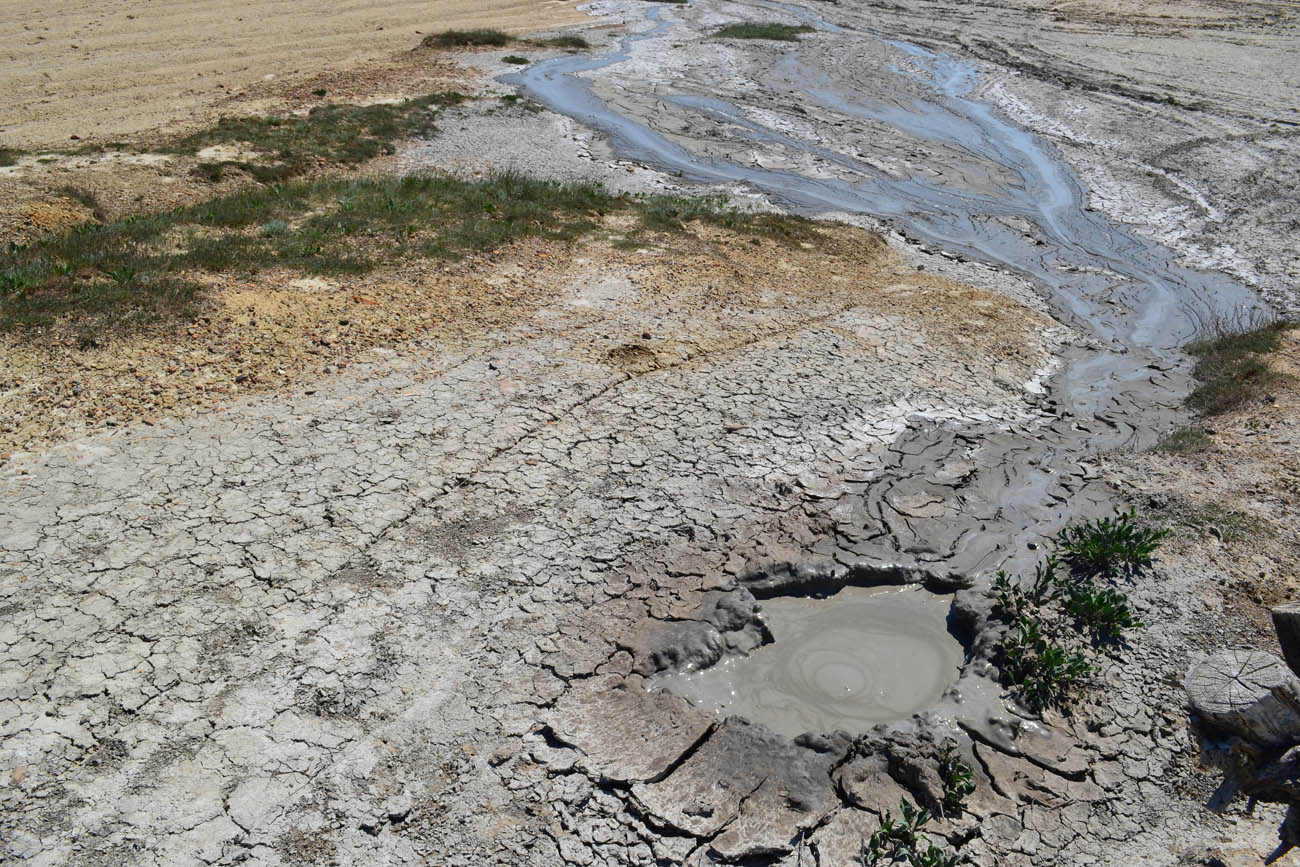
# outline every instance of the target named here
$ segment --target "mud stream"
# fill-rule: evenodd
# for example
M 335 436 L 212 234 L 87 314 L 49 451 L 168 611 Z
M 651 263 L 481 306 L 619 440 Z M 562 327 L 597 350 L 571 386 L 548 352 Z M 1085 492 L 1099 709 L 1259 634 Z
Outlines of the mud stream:
M 1223 275 L 1184 267 L 1170 251 L 1089 208 L 1082 183 L 1051 145 L 1014 124 L 975 96 L 980 74 L 974 63 L 865 31 L 849 6 L 836 8 L 834 22 L 791 4 L 751 4 L 764 18 L 793 16 L 818 30 L 793 47 L 734 47 L 760 56 L 743 69 L 699 70 L 669 49 L 705 36 L 725 7 L 704 0 L 687 10 L 649 9 L 643 31 L 629 36 L 607 57 L 556 57 L 508 77 L 533 99 L 604 134 L 617 154 L 703 184 L 751 187 L 793 212 L 814 216 L 863 215 L 886 223 L 911 240 L 1017 273 L 1036 285 L 1055 316 L 1081 336 L 1065 350 L 1034 423 L 1010 429 L 982 423 L 943 424 L 917 419 L 891 448 L 893 460 L 877 478 L 845 486 L 867 520 L 859 532 L 836 539 L 838 550 L 865 557 L 864 547 L 974 576 L 998 566 L 1023 570 L 1041 556 L 1040 541 L 1071 520 L 1111 509 L 1110 494 L 1095 487 L 1081 461 L 1100 450 L 1147 447 L 1178 413 L 1189 380 L 1181 347 L 1206 322 L 1251 312 L 1260 304 L 1249 290 Z M 776 600 L 772 616 L 787 621 L 788 635 L 751 656 L 684 679 L 673 688 L 708 706 L 753 716 L 785 732 L 842 727 L 860 730 L 873 721 L 902 718 L 937 699 L 949 666 L 944 642 L 919 625 L 931 612 L 900 597 L 896 607 L 855 599 L 828 607 L 830 624 L 807 615 L 808 600 Z M 924 163 L 893 164 L 858 141 L 839 140 L 837 129 L 858 124 L 879 131 L 918 154 L 939 153 L 938 170 L 923 174 Z M 891 646 L 894 670 L 842 667 L 843 649 L 879 642 Z M 895 504 L 920 498 L 942 503 L 932 519 L 916 518 Z M 967 468 L 955 482 L 948 468 L 958 462 Z M 882 626 L 892 615 L 899 628 Z
M 762 10 L 795 15 L 820 31 L 757 69 L 754 91 L 796 107 L 816 105 L 833 124 L 862 117 L 884 124 L 899 136 L 944 150 L 951 184 L 886 171 L 827 136 L 794 135 L 778 122 L 772 104 L 748 105 L 718 98 L 703 91 L 706 83 L 667 69 L 646 75 L 672 40 L 693 37 L 687 21 L 669 21 L 664 6 L 647 10 L 648 29 L 624 38 L 617 51 L 603 57 L 558 57 L 506 78 L 536 100 L 606 135 L 618 154 L 705 184 L 741 184 L 760 191 L 794 212 L 810 215 L 860 214 L 883 220 L 911 238 L 1025 275 L 1037 285 L 1057 317 L 1084 337 L 1065 352 L 1038 428 L 1009 437 L 971 425 L 959 432 L 918 423 L 897 446 L 898 466 L 875 486 L 901 486 L 932 472 L 947 459 L 973 453 L 977 472 L 964 486 L 956 528 L 939 541 L 923 539 L 914 524 L 880 515 L 893 548 L 968 571 L 989 568 L 1005 556 L 1010 534 L 1032 528 L 1044 535 L 1075 516 L 1060 489 L 1074 459 L 1094 451 L 1149 445 L 1176 414 L 1188 380 L 1180 347 L 1207 321 L 1256 309 L 1260 303 L 1250 290 L 1221 274 L 1186 268 L 1167 250 L 1090 209 L 1077 176 L 1049 144 L 1019 128 L 971 95 L 980 75 L 973 63 L 855 29 L 790 5 L 762 4 Z M 656 129 L 652 111 L 626 112 L 600 96 L 592 74 L 631 62 L 662 118 L 745 144 L 749 151 L 778 153 L 818 169 L 804 172 L 742 164 L 726 154 L 698 153 L 676 136 Z M 886 58 L 867 78 L 834 78 L 817 64 L 849 49 Z

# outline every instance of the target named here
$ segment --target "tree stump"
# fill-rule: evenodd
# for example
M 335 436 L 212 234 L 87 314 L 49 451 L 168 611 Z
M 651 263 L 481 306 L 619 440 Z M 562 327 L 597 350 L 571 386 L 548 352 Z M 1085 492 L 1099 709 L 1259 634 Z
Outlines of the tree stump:
M 1300 601 L 1291 601 L 1271 608 L 1272 620 L 1284 658 L 1293 673 L 1300 674 Z
M 1209 733 L 1238 736 L 1247 741 L 1267 748 L 1300 743 L 1300 681 L 1282 661 L 1272 654 L 1247 650 L 1228 650 L 1217 653 L 1191 670 L 1187 676 L 1185 686 L 1193 710 L 1200 718 L 1202 728 Z

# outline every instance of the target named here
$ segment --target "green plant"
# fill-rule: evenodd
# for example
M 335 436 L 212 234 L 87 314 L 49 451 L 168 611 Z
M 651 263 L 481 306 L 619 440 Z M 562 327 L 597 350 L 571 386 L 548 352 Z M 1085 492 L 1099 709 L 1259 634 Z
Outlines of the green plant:
M 526 65 L 531 62 L 526 57 L 515 55 L 508 55 L 501 58 L 504 63 L 515 65 Z
M 590 48 L 590 44 L 584 37 L 573 35 L 564 35 L 535 41 L 533 44 L 551 47 L 578 50 L 585 50 Z
M 1115 590 L 1099 588 L 1088 581 L 1068 586 L 1065 592 L 1065 609 L 1080 624 L 1087 628 L 1098 643 L 1113 643 L 1121 640 L 1124 630 L 1140 627 L 1142 623 L 1135 619 L 1129 607 L 1128 596 Z
M 1155 451 L 1177 454 L 1184 454 L 1205 451 L 1213 445 L 1214 440 L 1203 428 L 1192 426 L 1179 427 L 1162 438 L 1155 446 Z
M 965 799 L 974 793 L 976 787 L 972 768 L 962 761 L 953 744 L 949 743 L 944 745 L 939 755 L 938 770 L 944 786 L 943 809 L 945 815 L 961 815 Z
M 1086 657 L 1080 652 L 1071 652 L 1057 644 L 1045 631 L 1041 621 L 1022 614 L 1011 626 L 1001 648 L 1001 663 L 1013 687 L 1017 688 L 1026 704 L 1035 709 L 1056 706 L 1086 682 L 1093 670 Z
M 1027 615 L 1057 595 L 1061 582 L 1058 572 L 1060 562 L 1054 557 L 1049 557 L 1046 561 L 1036 565 L 1034 579 L 1027 589 L 1011 578 L 1004 570 L 999 571 L 994 581 L 995 602 L 1005 614 L 1008 622 L 1013 622 L 1022 615 Z
M 1141 526 L 1138 522 L 1136 510 L 1131 508 L 1128 512 L 1120 512 L 1113 518 L 1108 517 L 1067 527 L 1059 534 L 1057 540 L 1065 559 L 1072 568 L 1087 574 L 1113 574 L 1120 570 L 1137 571 L 1150 566 L 1154 554 L 1170 531 Z
M 504 47 L 512 41 L 509 35 L 499 30 L 482 28 L 466 30 L 448 30 L 425 36 L 420 45 L 425 47 L 448 48 L 456 47 L 479 46 Z
M 303 174 L 323 161 L 351 165 L 394 151 L 398 139 L 432 134 L 436 129 L 433 119 L 436 109 L 459 104 L 465 99 L 460 93 L 436 93 L 398 103 L 363 106 L 330 104 L 313 108 L 305 117 L 258 116 L 220 119 L 216 125 L 177 140 L 164 148 L 176 153 L 195 154 L 212 145 L 245 144 L 258 153 L 259 158 L 198 163 L 193 174 L 210 181 L 219 181 L 229 169 L 242 170 L 265 183 L 279 182 Z
M 758 23 L 748 22 L 725 26 L 714 32 L 713 36 L 717 38 L 760 39 L 797 42 L 800 35 L 806 33 L 815 31 L 813 27 L 805 25 L 792 25 L 777 23 Z
M 1193 373 L 1199 384 L 1187 398 L 1187 406 L 1205 415 L 1222 414 L 1258 400 L 1281 375 L 1270 367 L 1263 356 L 1276 350 L 1284 333 L 1296 324 L 1285 320 L 1254 318 L 1246 321 L 1218 320 L 1205 330 L 1206 334 L 1186 347 L 1187 352 L 1197 359 Z
M 17 149 L 5 147 L 0 147 L 0 167 L 6 167 L 15 165 L 20 157 L 24 155 L 23 151 Z
M 859 860 L 862 867 L 881 867 L 885 865 L 903 864 L 909 867 L 956 867 L 957 856 L 946 852 L 934 844 L 923 831 L 932 817 L 928 810 L 917 807 L 904 798 L 900 802 L 902 820 L 895 820 L 887 810 L 878 828 L 861 846 Z

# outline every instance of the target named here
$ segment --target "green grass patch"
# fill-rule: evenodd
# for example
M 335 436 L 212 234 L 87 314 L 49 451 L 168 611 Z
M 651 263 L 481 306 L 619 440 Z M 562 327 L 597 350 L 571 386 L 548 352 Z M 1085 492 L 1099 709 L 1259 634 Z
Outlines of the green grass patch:
M 1282 375 L 1269 366 L 1264 356 L 1278 349 L 1283 334 L 1296 325 L 1283 319 L 1262 323 L 1215 325 L 1211 334 L 1188 345 L 1186 350 L 1197 359 L 1193 373 L 1199 383 L 1187 399 L 1187 406 L 1205 415 L 1222 414 L 1259 401 Z
M 717 38 L 754 39 L 760 39 L 797 42 L 801 34 L 813 32 L 815 28 L 805 25 L 792 25 L 776 23 L 741 23 L 722 27 L 712 35 Z
M 504 63 L 515 65 L 526 65 L 530 63 L 529 59 L 525 57 L 517 55 L 508 55 L 501 58 Z
M 1214 445 L 1214 439 L 1202 428 L 1194 426 L 1186 426 L 1178 428 L 1161 438 L 1154 448 L 1158 451 L 1173 454 L 1190 454 L 1206 451 Z
M 299 176 L 323 161 L 352 166 L 380 155 L 393 153 L 399 139 L 432 134 L 435 130 L 434 117 L 437 109 L 461 103 L 466 97 L 453 92 L 428 95 L 399 103 L 364 106 L 331 104 L 314 108 L 305 116 L 260 116 L 222 119 L 214 126 L 175 141 L 162 150 L 191 155 L 214 145 L 237 145 L 261 154 L 265 158 L 200 162 L 193 172 L 206 180 L 219 181 L 230 169 L 246 172 L 266 184 Z
M 575 35 L 564 35 L 540 40 L 536 40 L 532 43 L 541 46 L 574 50 L 586 50 L 591 47 L 590 43 L 585 38 Z
M 25 153 L 24 151 L 17 149 L 5 147 L 0 147 L 0 167 L 14 166 Z
M 509 35 L 500 30 L 479 28 L 466 30 L 448 30 L 425 36 L 421 43 L 423 47 L 444 48 L 469 47 L 504 47 L 513 41 Z
M 619 211 L 637 216 L 636 233 L 680 231 L 690 219 L 780 239 L 816 237 L 810 222 L 744 214 L 725 208 L 719 200 L 688 201 L 664 196 L 618 197 L 593 184 L 564 184 L 505 174 L 473 182 L 440 175 L 376 179 L 295 181 L 258 187 L 193 206 L 103 223 L 88 223 L 24 246 L 13 245 L 0 259 L 0 329 L 13 330 L 46 325 L 63 316 L 89 326 L 127 326 L 191 312 L 202 291 L 202 273 L 247 273 L 280 268 L 321 275 L 365 273 L 380 263 L 422 257 L 453 260 L 530 236 L 570 241 L 595 230 L 602 215 Z

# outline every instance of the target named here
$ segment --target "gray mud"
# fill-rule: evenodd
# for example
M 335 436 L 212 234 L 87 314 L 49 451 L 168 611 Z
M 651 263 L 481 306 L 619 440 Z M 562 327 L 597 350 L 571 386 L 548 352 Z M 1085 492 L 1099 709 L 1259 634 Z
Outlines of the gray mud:
M 655 684 L 687 698 L 692 704 L 725 715 L 738 715 L 764 724 L 776 732 L 793 737 L 806 732 L 864 731 L 879 723 L 901 720 L 935 705 L 944 691 L 956 681 L 963 655 L 961 645 L 946 631 L 950 599 L 919 588 L 847 588 L 828 598 L 778 597 L 765 602 L 761 613 L 773 641 L 743 657 L 733 657 L 703 671 L 668 675 Z
M 1294 241 L 1295 5 L 1260 3 L 1189 26 L 1008 3 L 690 3 L 598 2 L 592 12 L 637 34 L 589 58 L 539 62 L 521 82 L 572 118 L 516 107 L 487 118 L 468 107 L 439 117 L 448 134 L 404 154 L 404 166 L 506 167 L 602 178 L 644 192 L 702 184 L 743 201 L 886 227 L 912 265 L 1043 301 L 1013 308 L 1032 334 L 999 356 L 972 352 L 877 304 L 783 295 L 780 261 L 765 292 L 781 303 L 716 305 L 707 282 L 677 287 L 709 310 L 654 298 L 629 272 L 586 276 L 530 322 L 425 356 L 378 359 L 304 395 L 243 401 L 226 413 L 124 431 L 10 460 L 1 471 L 4 556 L 0 563 L 0 795 L 4 858 L 38 864 L 678 865 L 856 863 L 862 841 L 903 797 L 939 809 L 936 752 L 950 741 L 976 774 L 976 795 L 937 830 L 969 863 L 998 866 L 1205 863 L 1230 838 L 1255 853 L 1269 826 L 1200 809 L 1179 683 L 1193 651 L 1222 641 L 1229 621 L 1199 574 L 1166 574 L 1132 589 L 1142 628 L 1067 717 L 1028 718 L 992 680 L 986 579 L 993 568 L 1030 569 L 1064 523 L 1114 509 L 1118 495 L 1092 466 L 1099 450 L 1148 446 L 1181 412 L 1188 370 L 1177 347 L 1204 318 L 1284 295 L 1297 263 Z M 700 709 L 646 680 L 785 651 L 758 613 L 781 597 L 884 582 L 955 593 L 951 626 L 966 651 L 957 682 L 921 713 L 864 730 L 789 735 Z M 724 42 L 706 35 L 739 17 L 813 21 L 820 29 L 796 45 Z

